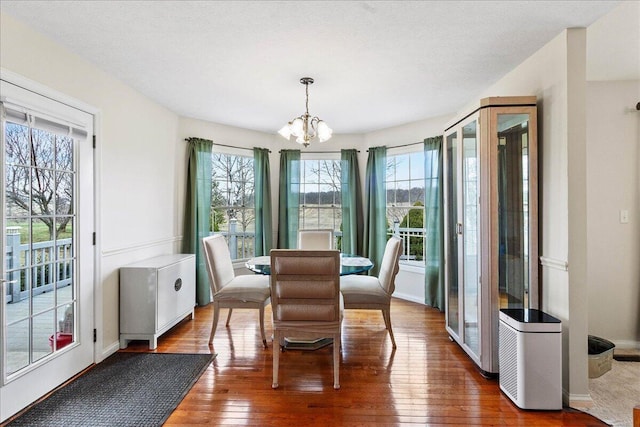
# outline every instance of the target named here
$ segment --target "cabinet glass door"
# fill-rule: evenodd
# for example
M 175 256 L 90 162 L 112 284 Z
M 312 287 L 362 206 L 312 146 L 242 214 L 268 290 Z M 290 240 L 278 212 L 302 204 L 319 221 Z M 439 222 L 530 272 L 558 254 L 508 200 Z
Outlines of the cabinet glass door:
M 475 120 L 462 127 L 462 192 L 461 205 L 462 211 L 463 273 L 463 281 L 464 341 L 474 354 L 478 355 L 479 343 L 478 323 L 479 289 L 479 211 L 478 203 L 479 191 L 479 169 L 477 127 L 477 123 Z
M 457 336 L 459 333 L 459 318 L 458 253 L 458 235 L 457 218 L 458 212 L 457 185 L 458 181 L 457 176 L 458 171 L 457 162 L 457 152 L 458 148 L 457 139 L 457 131 L 446 136 L 446 175 L 445 179 L 446 183 L 446 253 L 447 301 L 447 324 Z
M 529 267 L 529 114 L 497 114 L 498 133 L 497 160 L 498 205 L 498 254 L 499 264 L 498 268 L 500 304 L 500 308 L 529 308 L 529 290 L 530 286 Z

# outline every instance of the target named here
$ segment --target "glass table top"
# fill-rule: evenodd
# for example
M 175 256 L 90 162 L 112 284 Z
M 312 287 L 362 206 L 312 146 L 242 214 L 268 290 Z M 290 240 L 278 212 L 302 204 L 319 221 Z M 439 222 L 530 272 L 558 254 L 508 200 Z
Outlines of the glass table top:
M 341 266 L 340 276 L 345 275 L 356 274 L 368 271 L 373 267 L 372 261 L 365 257 L 349 254 L 340 254 Z M 267 255 L 253 258 L 247 261 L 245 265 L 250 270 L 259 274 L 270 275 L 270 256 Z

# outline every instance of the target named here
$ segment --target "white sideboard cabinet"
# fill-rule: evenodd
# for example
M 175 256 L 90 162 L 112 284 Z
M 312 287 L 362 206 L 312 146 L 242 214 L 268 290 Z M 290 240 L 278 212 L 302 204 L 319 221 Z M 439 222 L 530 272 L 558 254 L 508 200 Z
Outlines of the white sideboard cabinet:
M 189 314 L 193 320 L 195 301 L 195 255 L 189 254 L 172 254 L 159 256 L 134 263 L 120 268 L 120 348 L 126 348 L 130 340 L 149 340 L 149 349 L 155 349 L 157 345 L 157 338 L 179 322 Z

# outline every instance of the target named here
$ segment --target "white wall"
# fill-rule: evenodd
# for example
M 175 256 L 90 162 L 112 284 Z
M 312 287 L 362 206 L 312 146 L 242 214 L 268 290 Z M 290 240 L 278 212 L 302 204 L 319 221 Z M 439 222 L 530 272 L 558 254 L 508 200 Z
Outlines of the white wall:
M 619 347 L 640 347 L 640 238 L 639 222 L 640 218 L 640 177 L 638 170 L 640 163 L 640 113 L 634 109 L 640 98 L 640 1 L 625 1 L 590 26 L 587 32 L 587 222 L 589 237 L 587 253 L 588 263 L 588 333 L 611 340 Z M 629 224 L 620 224 L 619 215 L 622 209 L 629 210 Z
M 587 225 L 589 237 L 588 252 L 588 333 L 613 341 L 619 347 L 640 348 L 640 254 L 640 111 L 635 110 L 635 104 L 640 102 L 640 80 L 587 82 Z M 625 224 L 620 221 L 620 210 L 628 210 L 629 222 Z
M 0 14 L 0 63 L 3 68 L 95 107 L 100 111 L 96 131 L 98 139 L 96 171 L 97 189 L 97 271 L 96 296 L 98 303 L 96 325 L 99 343 L 96 358 L 99 361 L 118 348 L 118 267 L 154 255 L 173 252 L 179 248 L 185 176 L 185 155 L 176 142 L 178 117 L 82 59 L 5 14 Z

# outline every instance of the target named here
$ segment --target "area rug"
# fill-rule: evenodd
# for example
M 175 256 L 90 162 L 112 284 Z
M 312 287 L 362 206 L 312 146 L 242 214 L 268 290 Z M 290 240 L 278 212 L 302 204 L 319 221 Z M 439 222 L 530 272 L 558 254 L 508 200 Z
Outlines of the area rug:
M 593 407 L 584 411 L 615 427 L 632 427 L 633 421 L 633 408 L 640 403 L 640 362 L 624 362 L 612 360 L 612 369 L 599 378 L 589 379 L 589 389 L 593 402 Z
M 193 385 L 210 364 L 216 355 L 210 354 L 123 353 L 114 354 L 79 377 L 56 391 L 8 424 L 12 426 L 45 426 L 50 427 L 97 426 L 161 426 L 181 401 Z

